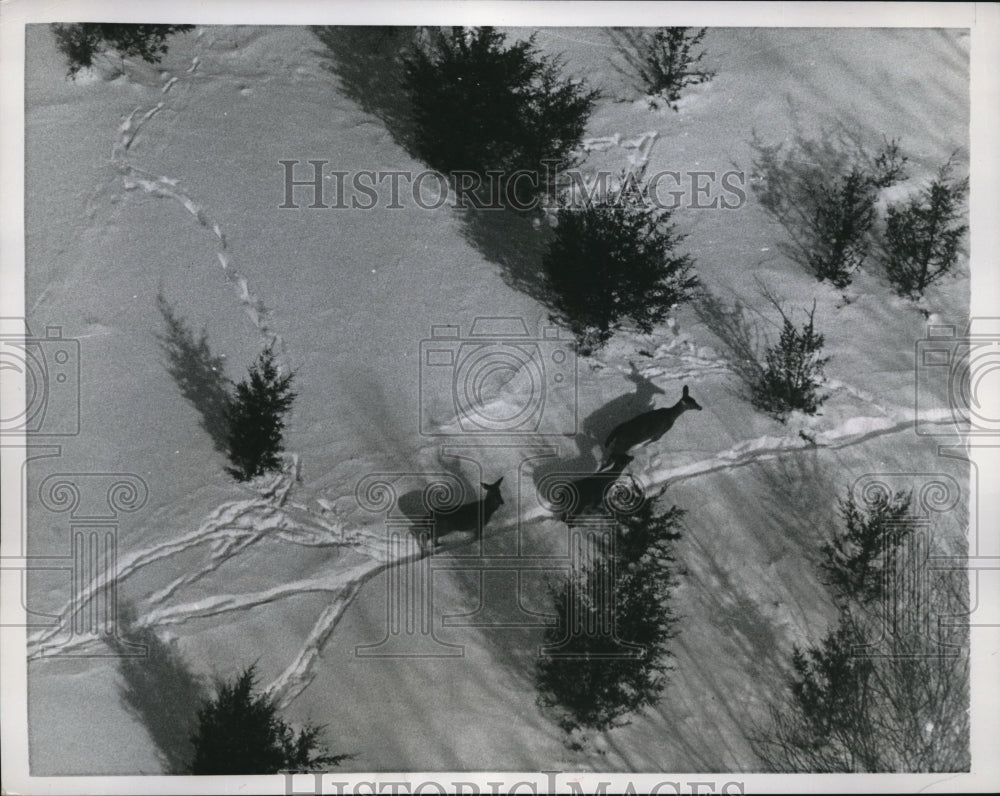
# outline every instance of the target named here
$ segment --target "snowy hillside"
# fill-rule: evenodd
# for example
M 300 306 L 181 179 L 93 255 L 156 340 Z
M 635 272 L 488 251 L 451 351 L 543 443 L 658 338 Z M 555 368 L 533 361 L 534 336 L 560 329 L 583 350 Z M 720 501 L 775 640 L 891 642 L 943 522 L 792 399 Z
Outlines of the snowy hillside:
M 678 110 L 650 109 L 612 62 L 617 52 L 606 30 L 539 29 L 536 44 L 603 92 L 588 125 L 585 169 L 618 169 L 644 161 L 649 171 L 744 173 L 746 202 L 736 209 L 679 209 L 674 218 L 704 286 L 730 303 L 738 296 L 773 338 L 780 320 L 762 285 L 798 317 L 816 302 L 816 323 L 825 336 L 829 398 L 819 413 L 778 422 L 742 398 L 721 341 L 685 305 L 650 335 L 622 332 L 596 357 L 581 357 L 562 381 L 546 381 L 545 426 L 532 435 L 459 433 L 450 372 L 421 371 L 433 326 L 454 325 L 467 340 L 477 318 L 520 318 L 530 339 L 549 346 L 547 312 L 518 278 L 537 267 L 542 228 L 503 222 L 469 225 L 453 207 L 423 210 L 405 190 L 397 207 L 311 209 L 311 187 L 295 187 L 296 208 L 285 207 L 285 161 L 295 161 L 295 180 L 310 179 L 309 159 L 328 161 L 327 172 L 424 170 L 392 135 L 392 94 L 373 67 L 347 69 L 330 36 L 302 27 L 200 27 L 173 38 L 160 65 L 129 61 L 125 78 L 104 65 L 70 82 L 48 26 L 35 25 L 27 35 L 26 170 L 27 317 L 35 337 L 51 325 L 80 342 L 80 434 L 28 467 L 29 552 L 64 556 L 70 518 L 44 496 L 46 479 L 57 473 L 130 474 L 144 504 L 118 514 L 118 596 L 123 640 L 151 645 L 151 664 L 107 656 L 109 646 L 66 622 L 28 634 L 31 770 L 36 775 L 169 773 L 187 754 L 185 712 L 216 678 L 230 678 L 252 662 L 290 721 L 324 723 L 332 750 L 356 754 L 343 771 L 525 770 L 752 771 L 760 766 L 747 740 L 786 680 L 792 647 L 822 638 L 836 613 L 816 568 L 821 544 L 838 524 L 837 501 L 857 481 L 888 472 L 902 488 L 918 488 L 927 474 L 945 474 L 967 490 L 968 466 L 937 455 L 938 439 L 914 434 L 914 351 L 930 323 L 967 327 L 969 303 L 968 257 L 918 305 L 893 296 L 878 268 L 866 268 L 846 291 L 821 283 L 784 253 L 786 233 L 754 196 L 753 137 L 770 144 L 846 130 L 868 149 L 898 137 L 919 185 L 958 149 L 959 171 L 968 173 L 969 35 L 957 29 L 711 29 L 703 42 L 716 78 L 685 93 Z M 388 543 L 381 480 L 403 494 L 442 473 L 471 487 L 503 477 L 504 502 L 485 531 L 484 555 L 566 558 L 567 530 L 541 506 L 534 489 L 547 472 L 593 472 L 608 431 L 642 410 L 675 404 L 685 384 L 704 410 L 683 415 L 667 436 L 637 453 L 629 470 L 662 505 L 686 509 L 677 553 L 679 630 L 669 683 L 656 706 L 574 748 L 534 700 L 533 668 L 548 606 L 543 571 L 478 570 L 473 545 L 457 534 L 430 560 L 410 542 Z M 169 318 L 205 342 L 235 380 L 271 340 L 298 393 L 285 439 L 290 463 L 282 475 L 235 483 L 200 414 L 173 378 L 163 345 Z M 433 656 L 381 655 L 395 584 L 433 572 Z M 40 573 L 31 579 L 31 606 L 66 619 L 71 594 L 63 573 Z M 517 412 L 534 386 L 515 379 L 496 391 L 485 411 L 501 418 Z M 917 408 L 928 427 L 947 428 L 947 383 L 929 385 Z M 935 532 L 959 548 L 968 520 L 959 509 L 938 519 Z

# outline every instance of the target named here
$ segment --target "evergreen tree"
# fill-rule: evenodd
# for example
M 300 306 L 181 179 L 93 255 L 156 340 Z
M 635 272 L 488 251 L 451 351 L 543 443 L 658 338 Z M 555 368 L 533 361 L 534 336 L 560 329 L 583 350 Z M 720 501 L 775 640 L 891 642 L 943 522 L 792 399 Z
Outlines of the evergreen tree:
M 944 556 L 931 537 L 915 535 L 916 518 L 909 513 L 909 495 L 900 493 L 872 498 L 860 509 L 850 498 L 840 506 L 846 528 L 824 545 L 824 567 L 839 610 L 837 625 L 818 642 L 793 651 L 788 690 L 772 709 L 769 725 L 752 738 L 753 746 L 768 770 L 791 772 L 944 772 L 969 770 L 969 688 L 968 627 L 959 619 L 969 614 L 966 572 L 935 568 L 932 556 Z
M 698 67 L 705 53 L 693 54 L 692 50 L 700 44 L 706 33 L 705 27 L 693 33 L 689 27 L 661 27 L 654 30 L 651 37 L 645 39 L 638 55 L 637 66 L 641 79 L 650 95 L 661 97 L 675 110 L 684 88 L 710 81 L 716 74 Z
M 910 496 L 901 492 L 891 497 L 880 493 L 860 508 L 851 494 L 840 502 L 840 511 L 845 530 L 836 533 L 822 547 L 824 558 L 820 565 L 839 601 L 859 600 L 866 603 L 880 598 L 884 592 L 887 574 L 886 567 L 891 563 L 893 551 L 915 527 L 910 510 Z
M 778 343 L 768 348 L 752 394 L 754 404 L 782 419 L 789 411 L 800 410 L 807 414 L 814 414 L 827 397 L 819 394 L 818 389 L 823 376 L 823 366 L 830 360 L 819 356 L 824 344 L 824 336 L 815 330 L 814 322 L 815 302 L 806 323 L 798 329 L 782 311 L 783 325 Z
M 836 287 L 844 287 L 850 283 L 854 272 L 862 266 L 870 247 L 868 236 L 876 218 L 875 207 L 877 192 L 871 176 L 856 166 L 836 181 L 819 185 L 813 220 L 815 234 L 812 248 L 808 254 L 809 264 L 819 280 L 827 279 Z
M 503 181 L 523 170 L 536 177 L 536 184 L 529 189 L 530 179 L 517 179 L 517 201 L 526 204 L 532 195 L 546 191 L 545 177 L 550 170 L 545 161 L 568 165 L 571 150 L 578 145 L 598 92 L 587 90 L 584 85 L 560 77 L 560 61 L 540 54 L 534 44 L 534 38 L 505 46 L 506 35 L 491 27 L 471 28 L 454 27 L 448 32 L 432 31 L 428 45 L 415 48 L 404 60 L 404 85 L 411 100 L 416 154 L 434 168 L 446 173 L 464 169 L 485 177 L 488 170 L 503 172 Z
M 787 150 L 783 145 L 767 146 L 755 138 L 753 146 L 757 153 L 754 163 L 755 192 L 763 205 L 782 225 L 791 237 L 791 245 L 783 245 L 795 260 L 811 270 L 819 280 L 828 280 L 837 288 L 847 287 L 869 254 L 871 232 L 877 217 L 876 207 L 879 191 L 905 178 L 908 159 L 901 151 L 897 139 L 885 140 L 873 158 L 855 142 L 831 139 L 825 132 L 820 140 L 813 141 L 798 137 L 793 148 Z M 844 152 L 844 145 L 853 145 L 854 152 Z
M 577 338 L 581 353 L 587 354 L 603 346 L 629 320 L 643 333 L 649 333 L 674 306 L 690 297 L 698 282 L 693 272 L 693 259 L 688 255 L 675 253 L 674 249 L 683 238 L 670 223 L 671 211 L 646 207 L 640 197 L 619 197 L 589 204 L 582 209 L 559 209 L 554 237 L 543 255 L 542 264 L 553 319 L 569 328 Z
M 158 63 L 168 49 L 165 40 L 170 34 L 192 30 L 194 25 L 170 25 L 103 23 L 54 23 L 52 27 L 59 51 L 67 58 L 70 76 L 75 76 L 80 69 L 92 66 L 95 58 L 109 49 L 114 50 L 122 58 L 127 56 L 138 57 L 149 63 Z
M 961 215 L 961 206 L 968 191 L 968 178 L 955 181 L 952 176 L 953 161 L 949 160 L 939 171 L 936 177 L 922 193 L 905 203 L 890 206 L 887 211 L 885 240 L 887 252 L 885 267 L 889 280 L 898 294 L 905 297 L 920 298 L 927 287 L 952 270 L 957 260 L 960 242 L 967 229 L 967 225 L 957 223 Z
M 353 755 L 330 755 L 320 740 L 322 727 L 308 725 L 297 733 L 278 715 L 277 708 L 266 695 L 255 693 L 256 681 L 255 666 L 249 666 L 234 681 L 220 684 L 216 698 L 205 701 L 198 711 L 198 726 L 191 739 L 195 751 L 189 772 L 194 775 L 240 775 L 273 774 L 285 771 L 311 771 L 335 766 Z
M 292 374 L 280 375 L 269 346 L 259 356 L 255 364 L 249 368 L 248 378 L 237 384 L 232 398 L 226 407 L 228 454 L 233 466 L 226 469 L 239 480 L 245 481 L 265 472 L 280 469 L 281 463 L 278 455 L 283 449 L 282 433 L 285 425 L 284 418 L 297 394 L 291 390 Z
M 616 521 L 618 542 L 612 555 L 605 553 L 575 569 L 552 594 L 558 623 L 547 631 L 535 674 L 539 704 L 555 711 L 561 726 L 568 731 L 578 728 L 605 729 L 623 722 L 628 714 L 654 703 L 666 684 L 670 641 L 675 635 L 676 620 L 669 603 L 674 583 L 669 567 L 672 563 L 671 543 L 680 536 L 675 530 L 684 512 L 675 507 L 663 515 L 655 516 L 648 502 L 634 514 Z

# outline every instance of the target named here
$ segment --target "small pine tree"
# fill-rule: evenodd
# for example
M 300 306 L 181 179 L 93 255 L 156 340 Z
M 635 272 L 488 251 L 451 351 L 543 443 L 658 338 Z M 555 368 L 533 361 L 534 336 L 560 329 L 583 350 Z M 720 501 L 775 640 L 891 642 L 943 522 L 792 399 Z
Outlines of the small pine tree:
M 194 775 L 256 775 L 320 770 L 338 765 L 353 755 L 331 755 L 321 742 L 322 727 L 308 725 L 296 733 L 278 714 L 276 706 L 266 695 L 256 693 L 256 668 L 250 665 L 232 682 L 220 683 L 216 698 L 205 701 L 198 711 L 198 729 L 190 736 L 195 752 L 189 771 Z
M 877 196 L 871 176 L 856 167 L 836 182 L 820 186 L 813 219 L 815 234 L 812 248 L 807 255 L 809 264 L 819 280 L 827 279 L 836 287 L 843 288 L 851 282 L 853 273 L 861 267 L 869 249 L 868 235 L 876 219 L 875 204 Z
M 280 469 L 279 453 L 283 450 L 282 434 L 285 423 L 284 419 L 296 395 L 291 389 L 293 374 L 280 375 L 270 346 L 259 355 L 257 362 L 248 369 L 248 378 L 236 385 L 234 394 L 226 409 L 228 453 L 232 466 L 226 470 L 240 481 L 245 481 L 265 472 Z
M 916 299 L 923 295 L 926 288 L 952 270 L 957 260 L 960 242 L 967 229 L 966 225 L 957 223 L 961 216 L 961 207 L 969 187 L 969 179 L 955 180 L 952 175 L 953 161 L 949 160 L 939 171 L 936 177 L 922 193 L 905 203 L 890 206 L 887 211 L 885 240 L 887 253 L 884 265 L 891 284 L 899 295 Z
M 861 509 L 850 498 L 840 506 L 846 530 L 835 534 L 824 546 L 823 569 L 833 590 L 839 613 L 836 627 L 816 644 L 793 650 L 791 679 L 782 699 L 771 709 L 770 724 L 750 740 L 767 770 L 787 772 L 945 772 L 969 770 L 969 688 L 968 629 L 958 618 L 968 616 L 968 583 L 965 571 L 937 569 L 932 558 L 944 555 L 931 536 L 915 537 L 916 518 L 909 513 L 909 495 L 898 493 L 872 498 Z
M 785 228 L 792 240 L 789 250 L 795 260 L 810 269 L 819 280 L 828 280 L 839 289 L 847 286 L 864 263 L 870 249 L 870 234 L 877 217 L 876 206 L 879 191 L 905 178 L 908 159 L 902 152 L 897 139 L 885 140 L 874 158 L 854 143 L 854 152 L 843 152 L 844 141 L 830 139 L 826 133 L 817 142 L 798 137 L 794 147 L 786 151 L 782 145 L 768 146 L 754 138 L 755 193 L 763 205 Z
M 966 634 L 959 630 L 950 634 L 951 650 L 943 640 L 908 629 L 890 639 L 886 649 L 870 654 L 871 645 L 884 633 L 885 625 L 845 609 L 836 628 L 819 643 L 793 652 L 792 669 L 785 700 L 771 710 L 770 726 L 751 741 L 767 770 L 802 773 L 956 772 L 969 770 L 969 666 Z M 896 608 L 911 618 L 928 618 L 916 601 L 896 603 Z M 962 610 L 961 598 L 951 597 L 945 610 Z
M 74 77 L 83 68 L 92 66 L 95 58 L 110 48 L 123 58 L 127 56 L 138 57 L 149 63 L 158 63 L 168 50 L 165 40 L 168 36 L 178 32 L 185 32 L 193 29 L 194 25 L 168 25 L 101 23 L 53 23 L 52 28 L 59 51 L 66 57 L 68 64 L 68 75 Z
M 886 581 L 886 567 L 892 559 L 892 552 L 915 527 L 910 510 L 910 495 L 900 492 L 890 497 L 880 493 L 860 507 L 851 494 L 839 503 L 845 530 L 834 534 L 822 547 L 824 558 L 820 565 L 838 600 L 842 602 L 852 600 L 869 603 L 882 597 Z
M 794 674 L 789 685 L 792 697 L 800 712 L 800 720 L 809 744 L 829 743 L 832 737 L 840 740 L 841 734 L 847 732 L 851 736 L 850 754 L 861 758 L 857 765 L 864 770 L 872 770 L 874 756 L 871 752 L 874 728 L 864 702 L 872 674 L 872 661 L 856 655 L 854 647 L 862 642 L 849 627 L 841 625 L 827 636 L 819 645 L 803 650 L 797 647 L 793 650 L 792 662 Z
M 581 210 L 563 208 L 558 211 L 555 235 L 543 255 L 542 264 L 553 319 L 569 328 L 576 336 L 580 352 L 587 355 L 601 347 L 629 320 L 643 333 L 649 333 L 675 305 L 689 298 L 698 283 L 691 256 L 675 254 L 674 249 L 683 238 L 670 223 L 671 211 L 650 209 L 640 201 L 624 200 L 589 204 Z
M 751 396 L 755 405 L 781 419 L 790 411 L 799 410 L 807 414 L 814 414 L 827 397 L 819 394 L 819 386 L 823 377 L 823 367 L 830 359 L 819 357 L 825 341 L 823 335 L 816 332 L 814 324 L 815 301 L 806 323 L 798 329 L 782 311 L 783 326 L 778 344 L 768 347 L 757 382 L 753 385 Z
M 692 50 L 700 44 L 706 33 L 706 29 L 702 28 L 696 32 L 686 27 L 662 27 L 655 29 L 651 37 L 646 38 L 639 54 L 638 65 L 639 74 L 648 93 L 653 97 L 662 98 L 672 109 L 677 110 L 682 91 L 689 86 L 701 84 L 709 81 L 715 76 L 714 72 L 697 68 L 706 53 L 692 54 Z M 652 103 L 655 108 L 655 98 Z
M 559 61 L 539 54 L 533 38 L 505 46 L 506 35 L 490 27 L 466 29 L 457 26 L 446 33 L 434 32 L 428 45 L 416 48 L 404 58 L 404 86 L 411 100 L 416 154 L 431 166 L 443 172 L 469 170 L 484 177 L 489 170 L 501 171 L 506 179 L 522 169 L 539 176 L 537 193 L 545 193 L 546 160 L 567 166 L 571 150 L 578 145 L 598 93 L 580 83 L 561 78 Z M 527 192 L 529 180 L 519 180 L 517 187 Z M 526 202 L 527 196 L 518 192 L 518 202 Z
M 898 183 L 907 178 L 907 165 L 909 158 L 903 152 L 900 146 L 899 139 L 888 139 L 883 136 L 883 144 L 871 163 L 871 179 L 874 186 L 878 189 L 883 189 Z
M 558 623 L 546 632 L 545 641 L 550 648 L 539 657 L 535 676 L 539 704 L 556 712 L 560 725 L 568 732 L 580 727 L 601 730 L 623 723 L 626 715 L 654 703 L 666 684 L 670 641 L 675 635 L 676 620 L 668 602 L 673 588 L 670 545 L 680 535 L 674 531 L 684 513 L 675 507 L 663 515 L 655 516 L 648 502 L 638 512 L 618 520 L 617 531 L 624 543 L 616 546 L 614 556 L 602 556 L 574 571 L 552 594 Z

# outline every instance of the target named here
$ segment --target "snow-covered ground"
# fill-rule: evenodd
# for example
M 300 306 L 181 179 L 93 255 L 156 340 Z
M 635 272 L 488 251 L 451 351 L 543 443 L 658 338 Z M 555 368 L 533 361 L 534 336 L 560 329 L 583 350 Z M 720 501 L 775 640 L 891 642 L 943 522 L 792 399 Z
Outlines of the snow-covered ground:
M 537 259 L 530 226 L 476 238 L 452 209 L 422 210 L 404 195 L 401 208 L 311 209 L 308 189 L 297 189 L 300 209 L 284 209 L 283 159 L 299 161 L 296 178 L 308 177 L 308 159 L 329 160 L 328 170 L 422 170 L 353 88 L 339 80 L 330 50 L 314 32 L 300 27 L 204 27 L 174 38 L 161 65 L 129 64 L 127 78 L 90 73 L 71 83 L 47 26 L 32 26 L 27 34 L 27 319 L 33 332 L 55 324 L 81 343 L 81 434 L 29 468 L 29 553 L 65 555 L 68 520 L 38 502 L 38 488 L 51 473 L 133 473 L 149 488 L 145 506 L 119 518 L 117 598 L 130 618 L 123 637 L 150 642 L 162 666 L 106 657 L 109 647 L 62 624 L 29 636 L 29 719 L 32 774 L 156 774 L 184 755 L 183 706 L 207 683 L 253 663 L 290 720 L 324 723 L 333 750 L 357 754 L 344 770 L 753 770 L 757 764 L 746 739 L 786 675 L 791 647 L 823 636 L 834 611 L 815 569 L 820 543 L 837 523 L 836 500 L 869 473 L 946 474 L 966 486 L 967 467 L 937 455 L 937 441 L 914 434 L 914 345 L 926 335 L 927 314 L 892 295 L 875 268 L 860 274 L 847 295 L 817 281 L 781 252 L 785 235 L 752 194 L 752 135 L 770 144 L 842 125 L 872 150 L 886 137 L 901 139 L 916 180 L 926 178 L 958 148 L 961 169 L 968 169 L 968 36 L 961 31 L 905 29 L 711 29 L 704 43 L 717 78 L 688 92 L 677 110 L 650 110 L 612 66 L 614 44 L 601 29 L 541 29 L 536 43 L 604 92 L 588 127 L 588 167 L 620 168 L 645 157 L 650 171 L 746 171 L 748 201 L 737 210 L 681 209 L 675 218 L 704 285 L 775 320 L 761 283 L 798 312 L 816 303 L 817 324 L 826 337 L 830 398 L 817 416 L 780 423 L 757 412 L 740 396 L 719 342 L 687 306 L 648 337 L 622 333 L 599 356 L 578 361 L 578 389 L 549 389 L 545 411 L 563 429 L 576 410 L 578 433 L 500 438 L 422 433 L 450 428 L 447 386 L 429 390 L 420 380 L 421 345 L 436 324 L 457 324 L 465 334 L 479 316 L 519 317 L 537 338 L 547 323 L 544 307 L 512 284 L 510 263 Z M 400 490 L 420 485 L 420 473 L 459 472 L 469 484 L 504 477 L 505 502 L 487 529 L 484 547 L 490 554 L 565 554 L 565 531 L 533 498 L 534 480 L 555 468 L 589 473 L 609 428 L 646 408 L 674 404 L 684 383 L 705 410 L 683 416 L 668 436 L 639 454 L 629 470 L 664 502 L 687 509 L 678 549 L 680 626 L 670 683 L 655 707 L 573 749 L 535 702 L 532 675 L 541 627 L 454 627 L 438 617 L 470 612 L 513 586 L 502 572 L 451 569 L 433 574 L 436 639 L 464 653 L 439 657 L 358 656 L 386 635 L 387 581 L 417 576 L 428 560 L 387 547 L 384 516 L 360 506 L 355 489 L 370 474 L 396 474 Z M 234 483 L 195 409 L 168 374 L 159 340 L 166 328 L 158 296 L 239 376 L 263 345 L 272 339 L 299 392 L 287 433 L 288 471 L 250 486 Z M 965 259 L 956 275 L 928 291 L 924 308 L 933 321 L 965 328 L 970 300 Z M 31 606 L 63 616 L 70 594 L 64 575 L 38 574 L 32 582 Z M 920 397 L 926 423 L 947 423 L 945 382 Z M 523 608 L 546 610 L 541 575 L 524 574 Z M 966 520 L 958 511 L 938 522 L 939 532 L 960 539 Z M 509 625 L 529 615 L 505 603 L 488 619 Z M 471 546 L 456 544 L 436 559 L 457 567 Z

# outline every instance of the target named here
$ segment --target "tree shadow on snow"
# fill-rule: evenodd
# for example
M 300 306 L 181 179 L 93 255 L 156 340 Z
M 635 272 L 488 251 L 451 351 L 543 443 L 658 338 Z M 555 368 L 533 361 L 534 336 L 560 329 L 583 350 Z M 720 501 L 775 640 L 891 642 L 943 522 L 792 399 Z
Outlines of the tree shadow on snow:
M 779 497 L 775 504 L 774 533 L 764 537 L 773 545 L 770 554 L 775 558 L 790 554 L 799 555 L 813 566 L 812 575 L 818 575 L 817 567 L 822 557 L 820 552 L 821 544 L 842 525 L 836 499 L 846 497 L 851 478 L 845 479 L 839 467 L 836 453 L 818 448 L 809 447 L 802 450 L 783 454 L 770 461 L 761 462 L 755 471 L 768 486 L 771 493 Z
M 223 452 L 227 451 L 227 434 L 226 411 L 230 401 L 230 383 L 224 372 L 224 359 L 210 352 L 205 329 L 197 336 L 162 295 L 157 295 L 157 306 L 166 324 L 166 333 L 156 335 L 166 358 L 166 367 L 184 396 L 201 415 L 201 426 L 210 436 L 216 449 Z
M 120 691 L 120 698 L 126 707 L 144 726 L 155 744 L 166 773 L 174 775 L 186 774 L 193 757 L 192 734 L 197 728 L 197 711 L 210 695 L 204 683 L 191 672 L 174 642 L 165 642 L 150 628 L 128 629 L 135 616 L 129 608 L 123 607 L 119 613 L 124 616 L 120 623 L 131 644 L 140 643 L 147 647 L 146 657 L 124 656 L 119 659 L 119 667 L 123 681 Z
M 463 224 L 462 232 L 467 241 L 489 261 L 501 266 L 501 276 L 508 285 L 549 306 L 551 297 L 542 268 L 542 258 L 551 233 L 547 223 L 542 219 L 537 227 L 538 216 L 520 213 L 507 209 L 479 209 L 468 207 L 460 211 Z
M 326 48 L 318 53 L 324 60 L 324 67 L 338 77 L 345 94 L 361 108 L 381 120 L 396 142 L 412 154 L 413 133 L 409 100 L 403 87 L 403 67 L 399 56 L 413 44 L 419 28 L 392 26 L 314 26 L 312 32 Z
M 870 173 L 875 172 L 875 159 L 869 154 L 859 136 L 841 123 L 820 129 L 814 136 L 806 132 L 797 107 L 789 106 L 794 128 L 790 143 L 766 144 L 754 130 L 751 141 L 752 159 L 751 181 L 754 187 L 754 193 L 761 205 L 785 230 L 789 240 L 779 242 L 776 247 L 792 261 L 812 271 L 811 259 L 818 241 L 826 234 L 824 223 L 818 216 L 819 201 L 838 185 L 838 181 L 856 167 Z M 870 233 L 869 243 L 878 243 Z

